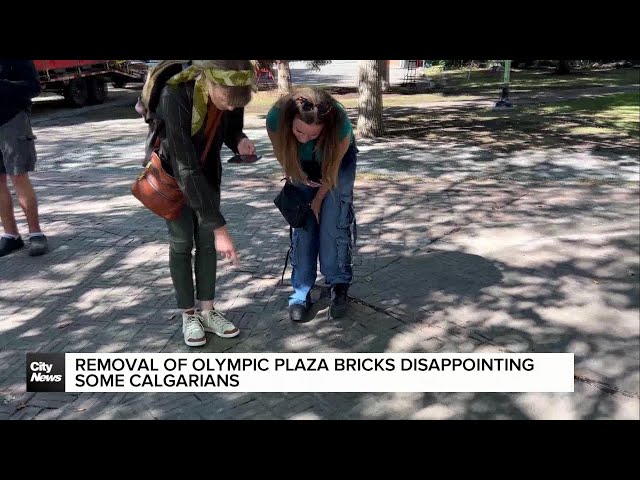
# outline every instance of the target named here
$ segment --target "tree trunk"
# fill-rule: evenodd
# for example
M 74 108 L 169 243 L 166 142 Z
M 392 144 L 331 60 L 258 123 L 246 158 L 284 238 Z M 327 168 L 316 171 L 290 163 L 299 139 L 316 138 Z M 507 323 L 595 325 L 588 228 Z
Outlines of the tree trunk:
M 565 75 L 570 73 L 570 61 L 566 60 L 558 60 L 558 64 L 555 72 L 561 75 Z
M 359 96 L 357 130 L 357 134 L 359 138 L 369 138 L 382 136 L 384 132 L 383 125 L 382 110 L 383 106 L 382 99 L 382 81 L 383 61 L 379 60 L 360 60 L 359 65 Z
M 390 87 L 390 60 L 384 60 L 382 74 L 382 92 L 385 93 L 389 91 Z
M 291 88 L 291 74 L 289 66 L 289 61 L 281 60 L 277 61 L 278 67 L 278 89 L 281 94 L 286 94 L 290 92 Z

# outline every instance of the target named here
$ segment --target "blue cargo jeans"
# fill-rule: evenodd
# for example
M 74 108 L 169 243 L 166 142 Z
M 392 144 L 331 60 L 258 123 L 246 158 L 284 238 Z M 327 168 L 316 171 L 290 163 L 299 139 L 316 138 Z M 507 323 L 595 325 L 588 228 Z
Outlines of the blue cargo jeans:
M 357 147 L 353 143 L 345 154 L 341 163 L 337 186 L 326 194 L 321 208 L 319 225 L 314 214 L 309 215 L 305 227 L 293 229 L 291 252 L 292 275 L 291 280 L 294 292 L 289 298 L 289 304 L 305 304 L 310 307 L 310 292 L 317 278 L 317 262 L 319 256 L 320 270 L 327 283 L 332 286 L 339 283 L 350 284 L 352 280 L 352 249 L 356 225 L 353 204 L 353 189 L 355 180 Z M 295 184 L 308 202 L 312 201 L 318 189 L 299 184 Z

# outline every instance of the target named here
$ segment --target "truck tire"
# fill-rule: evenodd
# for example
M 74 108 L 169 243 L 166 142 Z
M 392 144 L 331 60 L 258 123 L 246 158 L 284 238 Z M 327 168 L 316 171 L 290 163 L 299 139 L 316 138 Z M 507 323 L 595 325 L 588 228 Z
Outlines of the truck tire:
M 78 78 L 70 81 L 70 82 L 65 88 L 63 94 L 68 105 L 74 108 L 79 108 L 85 106 L 88 100 L 88 86 L 86 80 L 83 78 Z
M 112 86 L 115 88 L 124 88 L 127 82 L 123 79 L 116 79 L 112 81 Z
M 88 93 L 88 102 L 91 104 L 102 104 L 107 97 L 108 93 L 108 88 L 106 83 L 104 79 L 100 77 L 95 77 L 87 79 Z

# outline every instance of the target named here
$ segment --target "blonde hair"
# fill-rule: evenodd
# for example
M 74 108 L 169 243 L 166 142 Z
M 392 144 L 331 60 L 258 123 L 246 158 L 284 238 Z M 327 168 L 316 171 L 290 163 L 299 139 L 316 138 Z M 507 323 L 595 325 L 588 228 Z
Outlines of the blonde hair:
M 276 106 L 280 111 L 280 119 L 275 138 L 274 146 L 277 158 L 281 161 L 286 175 L 295 180 L 301 181 L 305 176 L 302 170 L 298 154 L 298 142 L 292 130 L 293 120 L 298 118 L 308 125 L 322 125 L 323 129 L 318 137 L 315 152 L 322 157 L 322 176 L 323 182 L 333 189 L 337 184 L 339 168 L 342 159 L 337 147 L 340 142 L 339 135 L 339 125 L 344 113 L 337 105 L 336 100 L 326 92 L 320 89 L 312 87 L 301 87 L 277 100 Z

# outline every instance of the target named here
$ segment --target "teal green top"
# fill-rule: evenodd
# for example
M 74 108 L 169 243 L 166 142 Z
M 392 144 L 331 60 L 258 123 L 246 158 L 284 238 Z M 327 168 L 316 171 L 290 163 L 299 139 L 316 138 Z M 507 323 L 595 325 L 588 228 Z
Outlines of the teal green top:
M 338 123 L 339 127 L 339 137 L 341 141 L 349 135 L 351 136 L 351 142 L 355 141 L 351 122 L 342 104 L 336 103 L 339 108 L 340 116 Z M 313 153 L 317 143 L 317 139 L 315 139 L 303 144 L 299 144 L 298 150 L 300 159 L 302 161 L 309 161 L 313 160 Z M 281 113 L 280 109 L 274 105 L 269 111 L 266 117 L 267 128 L 273 132 L 277 131 L 279 126 Z

